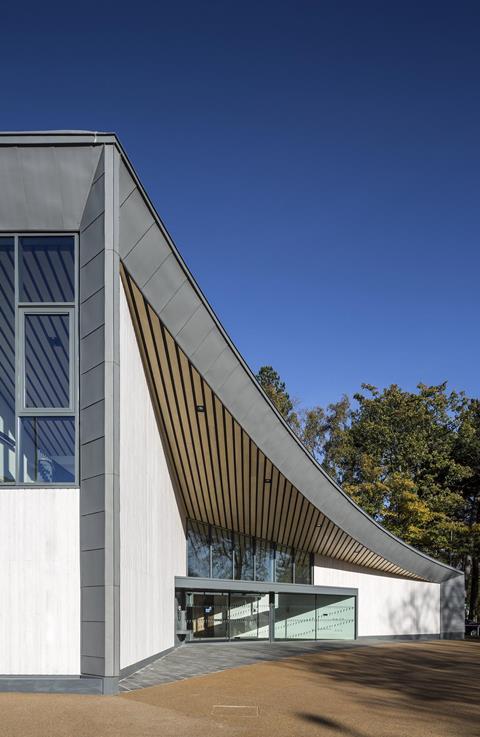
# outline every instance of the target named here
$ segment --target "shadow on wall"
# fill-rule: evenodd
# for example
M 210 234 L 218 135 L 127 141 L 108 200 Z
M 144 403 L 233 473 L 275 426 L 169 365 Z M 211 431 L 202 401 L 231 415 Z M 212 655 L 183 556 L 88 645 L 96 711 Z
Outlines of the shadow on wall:
M 439 633 L 439 618 L 437 613 L 439 604 L 438 591 L 429 589 L 424 591 L 413 590 L 398 603 L 386 613 L 388 618 L 389 630 L 392 635 L 407 635 L 412 636 L 425 634 L 430 635 L 435 635 Z
M 433 635 L 440 633 L 444 634 L 446 638 L 453 637 L 458 639 L 463 637 L 464 629 L 465 601 L 464 581 L 463 576 L 455 576 L 440 585 L 440 621 L 435 614 L 438 609 L 438 599 L 435 593 L 430 589 L 422 591 L 413 590 L 396 606 L 387 613 L 390 630 L 393 635 L 402 635 L 407 633 L 414 636 L 421 633 Z
M 448 637 L 449 632 L 459 634 L 463 637 L 465 628 L 465 584 L 463 575 L 451 577 L 441 585 L 440 603 L 441 609 L 441 631 Z

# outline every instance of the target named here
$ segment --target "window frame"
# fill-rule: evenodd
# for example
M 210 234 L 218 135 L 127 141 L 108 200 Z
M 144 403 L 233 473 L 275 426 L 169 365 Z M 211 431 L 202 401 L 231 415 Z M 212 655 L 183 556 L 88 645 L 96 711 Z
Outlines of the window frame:
M 74 356 L 75 336 L 75 308 L 69 306 L 63 307 L 59 304 L 51 307 L 37 307 L 35 302 L 33 307 L 24 307 L 23 303 L 18 306 L 19 316 L 18 348 L 17 383 L 17 416 L 52 416 L 53 412 L 57 416 L 72 416 L 75 411 L 75 393 L 74 389 L 76 376 Z M 68 371 L 69 381 L 69 402 L 67 407 L 27 407 L 26 402 L 26 348 L 25 343 L 26 333 L 25 329 L 26 317 L 31 315 L 67 315 L 69 326 L 68 355 L 69 361 Z
M 0 481 L 0 488 L 40 488 L 79 488 L 79 446 L 79 310 L 80 299 L 79 290 L 79 233 L 71 231 L 26 231 L 0 232 L 0 237 L 14 238 L 15 300 L 15 386 L 15 481 Z M 25 314 L 69 314 L 69 352 L 70 406 L 61 408 L 25 407 L 25 357 L 24 353 L 25 321 Z M 75 481 L 59 483 L 19 482 L 21 464 L 20 451 L 20 424 L 23 417 L 73 417 L 75 432 Z M 74 301 L 66 302 L 25 302 L 19 300 L 20 290 L 19 246 L 22 237 L 68 237 L 74 239 Z
M 289 545 L 285 546 L 264 538 L 259 538 L 253 535 L 249 535 L 191 518 L 187 517 L 186 526 L 186 558 L 187 576 L 193 578 L 208 578 L 213 580 L 262 582 L 266 584 L 270 583 L 274 584 L 278 583 L 276 570 L 277 550 L 279 546 L 289 551 L 292 562 L 292 581 L 286 583 L 296 585 L 296 571 L 295 562 L 298 552 L 308 557 L 309 583 L 302 582 L 298 585 L 309 586 L 314 586 L 314 554 L 310 551 Z M 189 531 L 196 525 L 201 525 L 205 530 L 208 541 L 209 555 L 209 575 L 205 577 L 190 573 L 189 564 Z M 213 556 L 212 533 L 213 528 L 225 532 L 232 536 L 232 577 L 221 579 L 213 574 Z M 235 551 L 236 540 L 239 535 L 248 538 L 252 546 L 253 566 L 253 579 L 236 578 Z M 257 549 L 259 544 L 264 546 L 269 550 L 270 574 L 270 579 L 258 579 L 257 574 Z

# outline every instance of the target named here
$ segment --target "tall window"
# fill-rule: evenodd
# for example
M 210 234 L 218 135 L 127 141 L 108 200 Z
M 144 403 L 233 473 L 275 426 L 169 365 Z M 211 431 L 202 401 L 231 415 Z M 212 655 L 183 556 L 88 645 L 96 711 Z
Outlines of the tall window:
M 76 480 L 76 384 L 75 363 L 76 329 L 76 240 L 74 236 L 24 236 L 0 237 L 0 482 L 23 484 L 74 484 Z
M 188 564 L 188 576 L 195 577 L 271 582 L 311 584 L 312 557 L 310 553 L 257 538 L 230 531 L 220 527 L 188 519 L 187 536 Z

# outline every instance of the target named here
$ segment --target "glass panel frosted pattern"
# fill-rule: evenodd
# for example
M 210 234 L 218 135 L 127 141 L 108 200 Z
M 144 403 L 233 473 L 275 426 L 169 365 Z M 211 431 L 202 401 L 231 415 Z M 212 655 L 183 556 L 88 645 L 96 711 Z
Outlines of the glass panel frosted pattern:
M 303 551 L 295 551 L 295 583 L 302 584 L 311 584 L 311 575 L 310 554 Z
M 235 565 L 234 574 L 236 580 L 254 580 L 254 562 L 253 541 L 250 537 L 240 534 L 234 534 L 234 561 Z
M 68 408 L 70 404 L 69 357 L 69 314 L 25 314 L 25 406 L 31 408 Z
M 273 575 L 273 548 L 270 543 L 262 540 L 256 540 L 255 556 L 256 572 L 256 580 L 261 581 L 272 581 Z
M 277 582 L 288 583 L 293 583 L 293 558 L 291 549 L 285 546 L 277 545 L 275 553 L 275 578 Z
M 324 595 L 317 595 L 317 608 L 316 612 L 317 634 L 317 639 L 354 639 L 355 635 L 355 597 L 348 597 Z
M 75 479 L 75 422 L 73 417 L 34 417 L 30 418 L 21 418 L 20 443 L 20 463 L 21 482 L 32 483 L 73 483 Z
M 74 286 L 75 280 L 74 257 L 74 238 L 70 236 L 45 236 L 41 237 L 21 237 L 19 244 L 19 298 L 21 302 L 73 302 L 75 291 Z
M 209 531 L 208 525 L 199 522 L 189 521 L 187 535 L 188 559 L 188 575 L 196 577 L 210 577 L 210 554 Z
M 224 579 L 233 579 L 233 546 L 232 533 L 221 528 L 213 527 L 211 533 L 212 537 L 211 541 L 212 547 L 212 577 Z
M 315 595 L 283 594 L 275 594 L 275 639 L 303 639 L 308 640 L 315 639 L 315 629 L 316 625 L 315 608 Z
M 269 634 L 268 626 L 269 622 L 269 595 L 253 594 L 247 594 L 232 592 L 230 598 L 229 625 L 230 623 L 229 635 L 231 639 L 249 639 L 268 638 Z
M 14 275 L 14 238 L 0 238 L 0 482 L 15 482 L 15 298 Z

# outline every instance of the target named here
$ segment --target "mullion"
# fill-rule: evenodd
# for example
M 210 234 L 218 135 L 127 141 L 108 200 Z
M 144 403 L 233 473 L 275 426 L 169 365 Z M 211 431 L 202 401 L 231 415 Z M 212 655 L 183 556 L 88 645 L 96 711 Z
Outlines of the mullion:
M 76 344 L 78 332 L 78 236 L 74 234 L 74 282 L 73 286 L 74 300 L 66 302 L 30 302 L 20 301 L 19 243 L 21 235 L 17 233 L 12 236 L 14 240 L 14 281 L 15 367 L 16 375 L 14 380 L 15 396 L 15 484 L 20 485 L 21 458 L 20 451 L 21 417 L 30 417 L 36 426 L 40 418 L 73 417 L 74 423 L 74 479 L 73 484 L 77 483 L 78 465 L 78 422 L 77 391 L 75 385 L 77 375 L 74 364 L 77 355 Z M 67 372 L 68 384 L 68 407 L 25 407 L 25 352 L 26 342 L 24 324 L 26 314 L 68 315 L 68 368 Z M 35 460 L 35 481 L 31 484 L 23 480 L 22 484 L 34 485 L 39 483 L 37 477 L 37 463 Z M 72 234 L 58 233 L 54 237 L 72 237 Z M 35 456 L 39 453 L 35 444 Z M 65 482 L 65 485 L 72 485 L 72 482 Z M 66 433 L 67 439 L 70 434 L 67 429 Z M 48 259 L 50 268 L 52 259 Z M 59 486 L 54 482 L 51 486 Z M 46 435 L 50 433 L 49 427 Z

